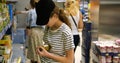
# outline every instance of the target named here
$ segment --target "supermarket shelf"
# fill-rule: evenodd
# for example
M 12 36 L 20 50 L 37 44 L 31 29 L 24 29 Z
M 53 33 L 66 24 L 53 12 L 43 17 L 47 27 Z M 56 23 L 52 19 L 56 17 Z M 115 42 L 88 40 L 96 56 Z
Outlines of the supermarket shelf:
M 7 63 L 11 63 L 12 61 L 13 52 L 11 50 L 10 57 L 7 61 Z
M 112 52 L 101 53 L 97 46 L 95 45 L 97 52 L 100 56 L 119 56 L 120 58 L 120 53 L 116 53 Z
M 94 43 L 91 43 L 90 56 L 91 56 L 90 59 L 90 63 L 99 63 L 98 57 L 99 53 L 97 52 L 96 47 Z
M 120 58 L 120 53 L 100 53 L 101 56 L 119 56 Z
M 93 43 L 92 44 L 91 51 L 90 55 L 91 53 L 91 57 L 90 60 L 91 58 L 91 63 L 99 63 L 100 59 L 99 61 L 100 57 L 99 59 L 100 56 L 106 57 L 110 56 L 113 57 L 117 57 L 115 56 L 120 57 L 120 53 L 108 52 L 104 53 L 100 52 L 100 51 L 97 46 Z
M 12 24 L 12 21 L 10 21 L 10 22 L 2 31 L 1 33 L 0 31 L 0 39 L 2 39 L 2 38 L 5 34 L 9 27 L 10 28 Z

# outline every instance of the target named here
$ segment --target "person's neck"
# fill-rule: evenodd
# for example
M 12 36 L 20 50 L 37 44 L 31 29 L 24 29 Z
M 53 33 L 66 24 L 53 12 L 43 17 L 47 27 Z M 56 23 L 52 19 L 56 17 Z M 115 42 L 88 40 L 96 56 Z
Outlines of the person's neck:
M 56 24 L 52 26 L 51 29 L 52 30 L 57 30 L 62 24 L 63 23 L 59 20 L 55 23 Z

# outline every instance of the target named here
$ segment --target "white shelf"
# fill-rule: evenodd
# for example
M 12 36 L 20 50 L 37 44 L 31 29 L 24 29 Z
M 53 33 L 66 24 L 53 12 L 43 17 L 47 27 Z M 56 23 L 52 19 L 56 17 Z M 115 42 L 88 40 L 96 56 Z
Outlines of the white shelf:
M 13 53 L 11 50 L 10 57 L 7 61 L 7 63 L 12 63 L 12 59 Z

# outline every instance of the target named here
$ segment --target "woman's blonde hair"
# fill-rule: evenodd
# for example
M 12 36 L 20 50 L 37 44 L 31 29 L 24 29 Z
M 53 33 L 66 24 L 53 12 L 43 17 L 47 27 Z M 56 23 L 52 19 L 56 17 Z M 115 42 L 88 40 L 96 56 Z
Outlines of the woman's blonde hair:
M 63 9 L 61 9 L 56 6 L 50 16 L 51 17 L 55 14 L 57 14 L 59 19 L 64 23 L 67 24 L 71 29 L 71 25 L 66 15 L 66 14 Z
M 79 9 L 78 2 L 75 0 L 66 0 L 65 4 L 65 8 L 67 12 L 72 14 L 75 15 L 78 13 Z

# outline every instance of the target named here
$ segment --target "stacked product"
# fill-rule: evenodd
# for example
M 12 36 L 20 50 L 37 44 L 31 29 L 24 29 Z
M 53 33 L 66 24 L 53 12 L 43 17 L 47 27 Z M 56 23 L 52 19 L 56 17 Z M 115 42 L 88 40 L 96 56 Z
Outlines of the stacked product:
M 99 54 L 98 59 L 99 57 L 99 62 L 102 63 L 120 63 L 120 42 L 119 44 L 120 41 L 118 40 L 114 40 L 116 41 L 98 41 L 92 42 L 95 44 L 96 48 L 96 50 L 97 50 Z
M 0 0 L 0 63 L 11 63 L 10 60 L 12 56 L 12 46 L 11 42 L 12 44 L 11 35 L 10 34 L 12 34 L 7 32 L 11 32 L 11 30 L 10 26 L 11 28 L 10 21 L 9 8 L 7 4 L 5 3 L 7 3 L 6 0 Z M 9 34 L 9 35 L 5 35 L 5 34 Z M 12 22 L 11 23 L 12 25 Z
M 11 58 L 12 50 L 12 41 L 10 35 L 5 35 L 1 41 L 0 39 L 0 53 L 1 57 L 3 57 L 5 62 L 7 63 L 10 58 Z
M 7 4 L 4 2 L 0 2 L 0 32 L 4 29 L 7 24 L 9 23 L 10 19 L 8 8 Z

